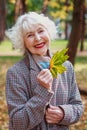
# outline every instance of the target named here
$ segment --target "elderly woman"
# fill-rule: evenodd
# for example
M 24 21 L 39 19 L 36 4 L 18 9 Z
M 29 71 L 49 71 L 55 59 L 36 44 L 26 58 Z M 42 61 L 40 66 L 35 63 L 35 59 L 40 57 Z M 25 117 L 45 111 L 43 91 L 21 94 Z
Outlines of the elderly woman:
M 7 31 L 6 30 L 6 35 L 9 37 L 13 44 L 15 49 L 20 49 L 21 52 L 25 55 L 23 59 L 10 68 L 8 69 L 6 79 L 6 98 L 8 107 L 9 119 L 9 130 L 69 130 L 69 126 L 74 123 L 78 121 L 81 116 L 83 112 L 83 106 L 79 91 L 77 85 L 73 68 L 72 64 L 68 61 L 64 62 L 64 66 L 68 69 L 63 74 L 59 74 L 57 78 L 53 78 L 51 73 L 49 69 L 49 64 L 51 57 L 50 51 L 49 47 L 52 39 L 55 39 L 56 35 L 56 28 L 54 23 L 49 18 L 44 16 L 45 15 L 34 13 L 36 12 L 30 12 L 19 17 L 16 23 L 12 28 Z

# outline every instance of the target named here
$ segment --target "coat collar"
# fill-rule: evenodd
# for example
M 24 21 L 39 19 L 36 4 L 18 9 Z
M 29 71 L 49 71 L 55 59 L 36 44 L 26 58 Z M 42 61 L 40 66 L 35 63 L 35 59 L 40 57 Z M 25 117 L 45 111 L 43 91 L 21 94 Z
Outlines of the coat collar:
M 38 68 L 40 71 L 40 69 L 35 62 L 33 58 L 31 53 L 27 50 L 26 49 L 25 57 L 25 61 L 29 69 L 35 70 L 35 72 Z

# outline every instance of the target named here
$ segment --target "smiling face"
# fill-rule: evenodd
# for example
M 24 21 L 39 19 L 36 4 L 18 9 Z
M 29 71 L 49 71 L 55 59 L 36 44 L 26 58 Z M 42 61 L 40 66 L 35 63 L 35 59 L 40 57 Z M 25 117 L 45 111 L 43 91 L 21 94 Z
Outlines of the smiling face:
M 47 29 L 41 25 L 36 24 L 32 26 L 29 32 L 27 32 L 24 36 L 24 42 L 25 46 L 31 53 L 32 54 L 41 55 L 42 56 L 47 54 L 47 49 L 49 48 L 50 40 L 50 39 Z

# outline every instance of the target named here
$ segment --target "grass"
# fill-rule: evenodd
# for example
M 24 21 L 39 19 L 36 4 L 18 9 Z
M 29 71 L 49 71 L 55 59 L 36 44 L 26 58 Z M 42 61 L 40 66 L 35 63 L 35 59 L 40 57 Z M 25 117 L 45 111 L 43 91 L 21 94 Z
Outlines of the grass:
M 10 62 L 10 60 L 13 64 L 14 63 L 18 61 L 23 57 L 21 56 L 0 56 L 0 61 L 2 61 L 2 64 L 6 62 Z
M 5 55 L 9 53 L 11 55 L 15 54 L 13 55 L 17 54 L 20 54 L 19 50 L 14 50 L 12 49 L 12 45 L 10 41 L 8 40 L 3 41 L 0 45 L 0 54 L 1 54 Z M 53 40 L 50 46 L 52 52 L 53 54 L 56 50 L 60 50 L 66 47 L 67 43 L 67 40 L 55 40 L 54 42 Z
M 58 50 L 60 50 L 64 48 L 66 48 L 68 41 L 66 40 L 56 40 L 51 43 L 51 48 L 52 52 L 54 52 Z M 87 52 L 87 40 L 85 40 L 84 43 L 84 48 Z M 79 43 L 78 49 L 79 51 L 80 45 Z
M 64 47 L 65 49 L 68 42 L 67 40 L 56 40 L 52 42 L 50 46 L 50 48 L 52 52 L 53 53 L 57 51 L 58 50 L 62 50 Z
M 76 56 L 75 65 L 75 71 L 77 71 L 75 72 L 80 71 L 87 68 L 87 56 Z
M 0 51 L 1 49 L 0 53 L 1 52 L 6 52 L 12 49 L 12 47 L 9 41 L 7 40 L 3 40 L 5 41 L 1 42 L 0 47 Z
M 12 47 L 12 45 L 10 41 L 8 40 L 4 40 L 0 45 L 0 55 L 19 55 L 20 54 L 19 50 L 14 50 Z
M 7 55 L 19 55 L 22 54 L 18 51 L 20 50 L 13 50 L 12 47 L 12 43 L 8 40 L 4 40 L 0 45 L 0 54 Z M 54 42 L 53 40 L 50 46 L 50 48 L 52 52 L 53 53 L 58 50 L 63 50 L 61 49 L 66 48 L 68 41 L 66 40 L 55 40 Z M 87 42 L 85 39 L 84 46 L 85 50 L 87 50 Z M 79 43 L 78 50 L 80 48 L 80 44 Z

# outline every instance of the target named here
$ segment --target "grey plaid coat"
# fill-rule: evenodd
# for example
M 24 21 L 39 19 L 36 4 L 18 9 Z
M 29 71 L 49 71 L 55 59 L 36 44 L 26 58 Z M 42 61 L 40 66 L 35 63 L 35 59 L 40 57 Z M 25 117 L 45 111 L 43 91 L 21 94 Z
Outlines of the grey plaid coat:
M 29 53 L 27 58 L 27 55 L 24 59 L 17 63 L 7 71 L 6 82 L 6 98 L 8 107 L 9 119 L 9 130 L 69 130 L 69 125 L 74 123 L 78 121 L 81 116 L 83 112 L 83 107 L 79 91 L 77 86 L 73 68 L 72 64 L 68 61 L 67 61 L 63 64 L 65 65 L 67 69 L 68 70 L 61 75 L 58 75 L 58 78 L 53 80 L 53 84 L 52 86 L 53 92 L 50 92 L 45 88 L 39 85 L 39 83 L 37 81 L 36 77 L 40 70 L 40 69 L 36 64 L 32 58 L 32 57 Z M 59 106 L 64 110 L 64 114 L 65 114 L 63 119 L 60 123 L 52 125 L 53 124 L 47 124 L 45 120 L 45 112 L 46 106 L 48 103 L 49 102 L 53 105 Z

